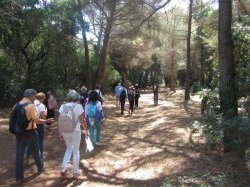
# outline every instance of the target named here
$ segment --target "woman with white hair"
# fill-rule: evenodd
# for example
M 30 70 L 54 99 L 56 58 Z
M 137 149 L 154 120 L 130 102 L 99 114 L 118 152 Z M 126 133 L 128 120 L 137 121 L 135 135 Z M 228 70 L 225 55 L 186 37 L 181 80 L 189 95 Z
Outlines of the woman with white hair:
M 78 178 L 81 174 L 81 170 L 79 170 L 79 166 L 80 158 L 79 160 L 80 155 L 79 150 L 81 138 L 81 125 L 83 128 L 83 132 L 87 138 L 88 134 L 87 125 L 85 121 L 84 110 L 82 106 L 78 102 L 80 97 L 78 93 L 74 90 L 69 90 L 68 94 L 67 95 L 67 101 L 66 103 L 61 105 L 59 112 L 60 114 L 64 112 L 65 106 L 68 110 L 69 108 L 73 109 L 73 114 L 77 122 L 76 126 L 73 132 L 71 133 L 61 133 L 60 137 L 62 135 L 66 145 L 66 148 L 67 146 L 64 156 L 62 164 L 61 176 L 64 177 L 66 176 L 68 164 L 69 160 L 73 151 L 73 176 L 74 178 Z

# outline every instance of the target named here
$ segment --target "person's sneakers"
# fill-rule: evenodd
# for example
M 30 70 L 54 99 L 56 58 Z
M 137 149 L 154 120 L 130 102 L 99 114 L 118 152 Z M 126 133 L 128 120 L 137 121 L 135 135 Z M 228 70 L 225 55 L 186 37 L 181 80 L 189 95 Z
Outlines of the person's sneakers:
M 78 179 L 81 175 L 82 171 L 81 173 L 81 170 L 78 170 L 77 173 L 73 173 L 73 178 Z
M 95 146 L 101 146 L 101 143 L 99 142 L 94 143 L 97 145 Z
M 39 174 L 44 172 L 46 168 L 45 165 L 43 168 L 38 170 L 38 172 Z
M 61 172 L 61 177 L 64 178 L 67 176 L 67 169 L 62 169 Z

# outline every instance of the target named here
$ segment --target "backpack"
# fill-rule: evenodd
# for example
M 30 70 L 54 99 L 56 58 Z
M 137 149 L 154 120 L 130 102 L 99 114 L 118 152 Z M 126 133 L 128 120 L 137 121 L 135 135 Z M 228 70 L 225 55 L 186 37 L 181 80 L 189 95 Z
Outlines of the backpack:
M 61 107 L 63 107 L 63 112 L 59 115 L 58 122 L 58 128 L 60 133 L 72 133 L 74 130 L 76 126 L 77 122 L 75 119 L 75 116 L 73 111 L 76 106 L 76 105 L 69 107 L 71 106 L 66 106 L 66 104 L 65 104 Z
M 103 111 L 98 108 L 96 103 L 90 102 L 87 106 L 87 113 L 86 120 L 87 124 L 94 125 L 94 123 L 97 123 L 101 121 L 104 117 Z
M 28 126 L 28 125 L 31 120 L 28 120 L 26 115 L 25 108 L 27 105 L 32 104 L 29 102 L 27 102 L 23 104 L 17 103 L 16 103 L 10 115 L 9 122 L 9 132 L 16 135 L 20 135 L 25 131 Z
M 138 97 L 140 97 L 140 92 L 138 87 L 136 90 L 135 88 L 135 95 Z
M 126 98 L 126 92 L 124 88 L 120 94 L 120 100 L 125 100 Z
M 134 92 L 133 91 L 129 91 L 128 94 L 128 99 L 129 101 L 133 101 L 135 97 Z

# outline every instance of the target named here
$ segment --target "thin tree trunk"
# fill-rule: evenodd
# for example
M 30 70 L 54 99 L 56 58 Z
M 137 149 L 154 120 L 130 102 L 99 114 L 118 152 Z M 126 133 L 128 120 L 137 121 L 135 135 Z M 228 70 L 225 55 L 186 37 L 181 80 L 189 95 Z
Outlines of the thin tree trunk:
M 188 29 L 187 40 L 187 61 L 186 74 L 185 91 L 185 100 L 189 100 L 190 98 L 190 70 L 191 58 L 190 60 L 191 56 L 190 54 L 191 52 L 190 48 L 191 34 L 192 18 L 192 10 L 193 4 L 193 0 L 190 0 L 189 11 Z
M 176 67 L 175 69 L 176 60 L 176 56 L 174 46 L 172 46 L 174 50 L 172 52 L 171 56 L 171 60 L 169 68 L 169 84 L 170 90 L 175 92 L 175 75 Z
M 83 19 L 82 8 L 83 8 L 80 0 L 78 0 L 78 14 L 80 25 L 81 25 L 82 33 L 83 42 L 85 51 L 85 55 L 86 71 L 85 69 L 86 77 L 86 85 L 88 89 L 91 89 L 90 67 L 90 63 L 89 52 L 88 43 L 86 35 L 85 21 Z

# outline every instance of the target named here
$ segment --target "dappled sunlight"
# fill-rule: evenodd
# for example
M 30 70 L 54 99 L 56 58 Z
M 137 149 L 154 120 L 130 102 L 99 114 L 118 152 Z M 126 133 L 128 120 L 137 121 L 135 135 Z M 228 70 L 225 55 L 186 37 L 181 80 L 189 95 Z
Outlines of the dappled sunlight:
M 36 168 L 32 159 L 25 163 L 26 170 L 25 174 L 28 178 L 28 186 L 34 186 L 38 183 L 47 186 L 103 186 L 101 187 L 116 186 L 124 187 L 133 186 L 160 186 L 165 178 L 175 179 L 179 176 L 186 176 L 192 179 L 194 175 L 198 175 L 203 176 L 207 173 L 223 173 L 235 167 L 234 163 L 231 159 L 226 163 L 222 162 L 222 156 L 217 152 L 212 152 L 205 149 L 205 140 L 199 131 L 193 132 L 192 127 L 192 121 L 200 118 L 200 102 L 199 98 L 191 96 L 191 100 L 185 103 L 183 99 L 184 95 L 182 91 L 177 90 L 176 93 L 162 92 L 159 96 L 159 104 L 154 106 L 152 93 L 142 94 L 139 101 L 139 108 L 135 109 L 133 115 L 128 114 L 128 103 L 126 106 L 124 115 L 121 115 L 120 109 L 115 107 L 115 98 L 112 96 L 107 96 L 103 107 L 106 119 L 103 125 L 102 130 L 101 146 L 96 147 L 91 153 L 86 152 L 86 147 L 83 135 L 80 147 L 81 164 L 79 165 L 83 172 L 83 177 L 79 180 L 72 179 L 72 172 L 68 172 L 67 179 L 61 179 L 60 174 L 60 168 L 65 149 L 65 142 L 59 140 L 59 135 L 56 122 L 52 125 L 51 132 L 46 131 L 46 136 L 44 150 L 46 157 L 45 162 L 49 169 L 38 177 L 32 173 L 36 172 Z M 14 169 L 14 164 L 15 154 L 13 154 L 13 146 L 7 146 L 1 143 L 0 148 L 11 154 L 7 155 L 1 162 L 4 166 L 9 165 L 7 169 L 4 167 L 0 168 L 0 173 L 4 176 L 8 175 L 8 183 L 13 182 L 13 174 L 9 171 Z M 0 122 L 5 124 L 0 129 L 3 132 L 0 139 L 7 140 L 6 145 L 14 145 L 15 140 L 13 136 L 8 133 L 8 125 L 7 127 L 8 116 L 5 112 L 3 117 L 1 117 Z M 203 181 L 196 177 L 196 181 L 201 185 Z M 72 171 L 72 161 L 69 165 L 69 170 Z M 6 182 L 5 178 L 1 180 Z
M 191 131 L 189 127 L 191 121 L 194 116 L 197 116 L 197 105 L 186 104 L 187 110 L 184 107 L 183 101 L 177 102 L 163 99 L 159 101 L 159 105 L 155 106 L 153 104 L 153 98 L 152 94 L 145 94 L 140 99 L 140 107 L 134 111 L 133 117 L 126 113 L 121 117 L 119 108 L 117 108 L 113 105 L 109 104 L 105 106 L 106 113 L 107 112 L 116 118 L 110 117 L 105 121 L 110 126 L 105 126 L 106 130 L 103 133 L 103 139 L 108 141 L 106 146 L 102 149 L 100 149 L 98 154 L 86 160 L 81 160 L 84 167 L 89 168 L 89 175 L 96 178 L 99 174 L 112 176 L 116 180 L 121 179 L 132 180 L 144 180 L 158 178 L 164 175 L 172 174 L 173 170 L 177 173 L 186 167 L 190 167 L 189 160 L 199 158 L 200 154 L 189 150 L 188 156 L 184 148 L 190 144 L 190 135 Z M 104 138 L 109 135 L 113 138 Z M 126 112 L 129 105 L 126 105 Z

